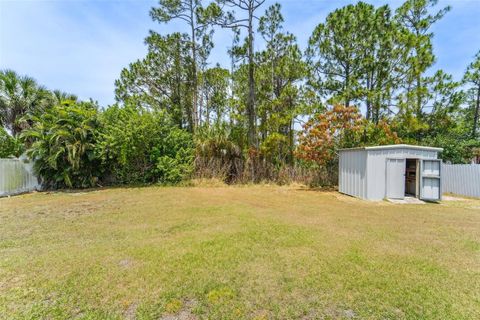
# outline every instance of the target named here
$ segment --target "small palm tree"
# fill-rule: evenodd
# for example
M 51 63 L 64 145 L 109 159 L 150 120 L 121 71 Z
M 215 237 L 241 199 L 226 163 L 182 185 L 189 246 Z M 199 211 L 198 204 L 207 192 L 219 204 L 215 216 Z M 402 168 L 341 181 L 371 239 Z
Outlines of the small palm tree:
M 35 161 L 35 170 L 43 179 L 46 186 L 51 188 L 72 187 L 91 187 L 96 185 L 99 174 L 99 162 L 95 154 L 95 145 L 98 127 L 97 110 L 94 106 L 88 103 L 78 103 L 66 101 L 49 109 L 39 117 L 31 117 L 34 124 L 30 129 L 24 131 L 20 137 L 25 141 L 30 141 L 30 146 L 26 153 Z

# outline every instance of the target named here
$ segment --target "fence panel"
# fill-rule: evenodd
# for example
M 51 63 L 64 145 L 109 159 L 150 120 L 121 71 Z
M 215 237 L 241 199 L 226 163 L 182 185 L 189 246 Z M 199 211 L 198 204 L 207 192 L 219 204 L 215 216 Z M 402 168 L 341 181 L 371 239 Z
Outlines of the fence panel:
M 40 185 L 37 178 L 33 172 L 33 164 L 23 159 L 0 159 L 0 197 L 27 192 L 39 189 Z
M 473 197 L 480 197 L 480 164 L 442 164 L 442 184 L 443 192 Z

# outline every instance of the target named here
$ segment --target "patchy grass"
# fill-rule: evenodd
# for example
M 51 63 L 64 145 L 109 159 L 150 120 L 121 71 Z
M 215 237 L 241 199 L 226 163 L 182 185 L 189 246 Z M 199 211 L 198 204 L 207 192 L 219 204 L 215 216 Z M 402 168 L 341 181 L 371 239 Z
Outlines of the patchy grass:
M 11 319 L 204 319 L 380 319 L 480 319 L 480 200 L 470 200 L 422 205 L 396 205 L 388 203 L 369 203 L 330 192 L 307 191 L 300 188 L 263 186 L 235 187 L 216 187 L 111 189 L 81 193 L 40 193 L 0 199 L 0 318 Z

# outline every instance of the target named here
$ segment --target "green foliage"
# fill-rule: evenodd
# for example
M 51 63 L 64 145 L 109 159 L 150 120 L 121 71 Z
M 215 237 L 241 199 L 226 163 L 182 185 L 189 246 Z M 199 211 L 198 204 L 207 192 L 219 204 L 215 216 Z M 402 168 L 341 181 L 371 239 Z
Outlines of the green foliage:
M 52 104 L 52 94 L 43 87 L 38 85 L 36 81 L 32 78 L 27 76 L 21 76 L 12 70 L 2 70 L 0 73 L 0 126 L 8 128 L 12 132 L 13 136 L 17 136 L 23 130 L 31 126 L 31 122 L 22 120 L 25 115 L 33 116 L 41 114 L 46 108 Z
M 158 182 L 169 184 L 175 184 L 187 178 L 189 178 L 193 171 L 194 151 L 194 146 L 192 137 L 189 133 L 171 126 L 170 127 L 170 131 L 166 125 L 168 131 L 164 131 L 164 136 L 153 149 L 151 159 L 156 161 L 156 166 L 154 172 Z
M 123 69 L 114 86 L 117 104 L 100 111 L 91 103 L 80 102 L 76 96 L 59 91 L 50 92 L 28 77 L 23 77 L 10 70 L 0 71 L 0 156 L 19 155 L 26 145 L 48 187 L 86 187 L 100 184 L 159 183 L 177 183 L 195 173 L 203 177 L 205 172 L 221 172 L 226 181 L 260 181 L 303 166 L 309 161 L 318 169 L 334 171 L 337 148 L 402 142 L 444 147 L 443 160 L 468 163 L 478 148 L 480 105 L 480 52 L 468 67 L 461 83 L 441 70 L 432 70 L 435 61 L 432 26 L 448 12 L 450 7 L 437 9 L 438 0 L 407 0 L 393 12 L 389 5 L 378 6 L 360 1 L 334 10 L 313 30 L 306 51 L 302 52 L 295 36 L 284 29 L 280 3 L 270 6 L 260 15 L 264 0 L 160 0 L 150 12 L 151 19 L 162 24 L 181 23 L 188 33 L 161 34 L 151 31 L 145 40 L 147 55 Z M 213 45 L 214 26 L 231 29 L 234 35 L 228 51 L 231 58 L 230 71 L 219 66 L 209 67 L 208 58 Z
M 220 158 L 224 157 L 230 159 L 240 157 L 242 152 L 241 148 L 233 142 L 236 140 L 233 132 L 230 127 L 224 124 L 223 124 L 200 128 L 196 137 L 196 141 L 197 155 L 201 157 L 210 158 Z
M 0 158 L 16 157 L 20 156 L 23 152 L 24 150 L 23 145 L 19 139 L 11 136 L 2 128 L 0 126 Z
M 257 115 L 256 108 L 255 85 L 255 75 L 256 71 L 254 42 L 255 38 L 255 30 L 254 21 L 257 19 L 256 14 L 261 6 L 264 4 L 265 0 L 215 0 L 221 7 L 234 8 L 240 11 L 240 13 L 233 11 L 220 12 L 214 21 L 223 28 L 231 28 L 234 32 L 234 45 L 231 49 L 232 57 L 244 59 L 247 61 L 245 65 L 246 73 L 246 81 L 247 87 L 245 91 L 246 97 L 244 106 L 247 134 L 248 147 L 251 149 L 258 147 L 257 125 L 256 121 Z M 246 32 L 245 42 L 243 46 L 239 46 L 240 29 Z M 238 15 L 243 13 L 246 16 L 244 17 Z
M 418 122 L 422 122 L 425 111 L 424 109 L 429 101 L 429 90 L 427 86 L 429 79 L 425 75 L 426 70 L 433 65 L 435 61 L 435 57 L 432 43 L 433 33 L 430 31 L 434 23 L 438 21 L 450 10 L 449 6 L 432 13 L 432 9 L 437 5 L 438 0 L 406 0 L 403 5 L 396 10 L 395 18 L 398 23 L 401 35 L 401 39 L 404 49 L 404 56 L 402 60 L 401 69 L 403 76 L 402 86 L 403 90 L 402 94 L 398 96 L 398 103 L 401 109 L 408 109 L 408 112 L 412 112 L 418 120 Z
M 460 138 L 462 137 L 451 132 L 449 135 L 441 135 L 429 138 L 424 142 L 427 144 L 433 146 L 441 147 L 444 149 L 441 155 L 441 159 L 445 162 L 449 162 L 457 164 L 466 164 L 471 163 L 471 161 L 474 156 L 475 152 L 480 146 L 480 140 L 476 139 L 472 139 L 468 136 L 463 135 L 464 139 Z
M 101 138 L 95 150 L 102 160 L 102 164 L 107 172 L 106 180 L 112 183 L 126 184 L 131 183 L 176 183 L 190 175 L 193 169 L 194 148 L 191 135 L 175 126 L 165 112 L 157 111 L 148 111 L 128 105 L 124 107 L 114 106 L 107 109 L 101 116 L 101 120 L 103 127 Z
M 463 83 L 467 85 L 467 105 L 468 105 L 466 114 L 467 122 L 471 122 L 471 138 L 474 139 L 478 136 L 478 124 L 480 116 L 480 50 L 476 55 L 473 62 L 469 65 L 463 79 Z
M 303 59 L 302 54 L 297 44 L 296 37 L 289 33 L 283 33 L 281 5 L 277 4 L 268 8 L 265 14 L 260 20 L 259 31 L 266 43 L 266 49 L 258 53 L 256 58 L 257 66 L 256 74 L 259 127 L 260 135 L 260 148 L 262 155 L 272 162 L 279 164 L 286 163 L 293 164 L 294 136 L 294 129 L 295 119 L 303 113 L 301 101 L 302 95 L 301 84 L 307 74 L 307 66 Z
M 426 101 L 423 109 L 428 109 L 426 113 L 422 111 L 420 116 L 416 113 L 414 108 L 401 108 L 395 117 L 393 122 L 401 138 L 412 143 L 419 143 L 426 139 L 430 139 L 438 135 L 445 135 L 449 132 L 453 132 L 461 121 L 460 112 L 460 108 L 465 98 L 464 92 L 460 90 L 460 83 L 454 81 L 451 75 L 447 74 L 440 70 L 435 73 L 432 77 L 425 78 L 425 88 L 428 90 L 424 97 Z
M 402 142 L 397 133 L 387 121 L 381 120 L 377 123 L 373 123 L 363 118 L 362 129 L 363 127 L 363 141 L 357 144 L 359 146 L 361 145 L 366 146 L 397 144 Z
M 179 33 L 163 36 L 152 31 L 150 35 L 146 40 L 148 47 L 148 53 L 146 57 L 133 63 L 127 68 L 122 70 L 120 78 L 115 83 L 116 100 L 125 104 L 136 106 L 140 108 L 165 111 L 177 127 L 193 130 L 192 97 L 191 84 L 192 80 L 191 67 L 192 62 L 189 56 L 188 37 Z
M 185 161 L 180 154 L 175 158 L 168 156 L 162 156 L 158 158 L 156 167 L 155 172 L 160 177 L 159 180 L 160 181 L 167 184 L 174 184 L 179 182 L 190 175 L 193 170 L 191 162 L 192 158 L 193 158 L 191 153 L 187 155 L 190 158 L 189 161 Z
M 203 104 L 202 109 L 200 113 L 204 120 L 203 122 L 208 126 L 213 122 L 218 125 L 227 119 L 228 93 L 230 74 L 228 70 L 224 69 L 218 65 L 208 69 L 200 75 L 200 81 L 202 89 L 201 91 Z
M 188 112 L 190 129 L 193 133 L 200 122 L 199 105 L 199 94 L 198 90 L 199 82 L 199 68 L 206 66 L 208 57 L 213 46 L 212 40 L 213 32 L 212 24 L 215 17 L 219 14 L 218 7 L 212 4 L 205 8 L 202 4 L 203 0 L 160 0 L 158 7 L 152 8 L 150 14 L 153 20 L 162 23 L 167 23 L 173 20 L 178 20 L 185 23 L 190 33 L 183 41 L 186 43 L 189 50 L 189 64 L 186 68 L 190 74 L 191 82 L 191 108 Z
M 95 153 L 95 145 L 99 134 L 98 107 L 92 103 L 82 102 L 67 101 L 48 109 L 41 115 L 31 117 L 28 119 L 34 123 L 32 127 L 22 133 L 21 139 L 29 144 L 27 155 L 34 160 L 34 169 L 43 180 L 44 185 L 49 188 L 83 188 L 96 186 L 101 175 L 100 162 Z
M 196 175 L 203 178 L 219 178 L 224 180 L 229 183 L 234 181 L 239 178 L 243 164 L 242 148 L 236 142 L 241 141 L 241 137 L 245 138 L 242 142 L 246 144 L 245 137 L 245 132 L 240 128 L 232 127 L 226 124 L 216 124 L 209 126 L 204 126 L 199 128 L 196 137 Z
M 355 5 L 349 5 L 334 11 L 328 15 L 325 22 L 318 25 L 313 32 L 309 40 L 309 45 L 307 51 L 307 57 L 310 64 L 311 73 L 309 84 L 329 97 L 331 103 L 342 104 L 349 108 L 351 103 L 360 99 L 362 95 L 361 77 L 366 71 L 364 67 L 368 59 L 367 55 L 369 46 L 368 36 L 376 31 L 369 27 L 374 26 L 375 12 L 374 6 L 360 2 Z

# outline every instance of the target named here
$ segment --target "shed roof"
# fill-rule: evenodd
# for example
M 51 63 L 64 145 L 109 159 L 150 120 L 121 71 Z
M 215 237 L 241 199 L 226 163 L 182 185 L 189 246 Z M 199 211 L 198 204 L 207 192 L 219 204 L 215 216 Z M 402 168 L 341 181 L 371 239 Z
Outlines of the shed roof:
M 442 152 L 443 148 L 432 147 L 424 146 L 413 145 L 403 144 L 397 144 L 395 145 L 391 145 L 373 146 L 365 147 L 351 148 L 339 149 L 339 151 L 363 150 L 382 150 L 399 149 L 403 149 L 420 150 L 429 151 Z

